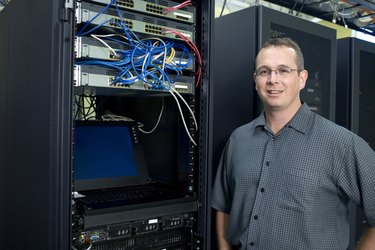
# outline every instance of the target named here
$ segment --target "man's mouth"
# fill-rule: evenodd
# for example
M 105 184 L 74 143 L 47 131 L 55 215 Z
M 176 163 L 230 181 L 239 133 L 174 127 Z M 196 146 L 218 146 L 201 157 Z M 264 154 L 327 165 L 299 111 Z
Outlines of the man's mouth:
M 267 93 L 270 94 L 279 94 L 283 92 L 282 90 L 267 90 Z

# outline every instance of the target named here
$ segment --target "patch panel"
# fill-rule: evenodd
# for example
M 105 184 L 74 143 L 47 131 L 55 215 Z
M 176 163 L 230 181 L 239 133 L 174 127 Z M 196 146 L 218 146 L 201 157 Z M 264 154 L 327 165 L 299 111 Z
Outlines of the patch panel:
M 186 22 L 186 23 L 195 24 L 195 11 L 196 13 L 195 7 L 191 6 L 186 6 L 181 9 L 177 9 L 168 13 L 164 9 L 173 7 L 179 4 L 175 2 L 170 1 L 160 0 L 149 2 L 141 0 L 117 0 L 117 6 L 122 9 L 130 10 L 162 17 L 177 21 Z M 102 4 L 108 4 L 110 0 L 91 0 L 91 2 Z
M 173 30 L 178 32 L 194 42 L 195 42 L 195 33 L 194 26 L 182 23 L 174 22 L 169 20 L 152 17 L 149 15 L 144 15 L 137 13 L 133 13 L 121 11 L 122 21 L 121 19 L 115 10 L 109 9 L 103 11 L 103 6 L 84 2 L 77 4 L 76 14 L 77 24 L 91 22 L 91 24 L 114 28 L 118 29 L 122 29 L 122 25 L 124 25 L 129 29 L 134 32 L 149 35 L 147 36 L 154 35 L 168 38 L 181 40 L 181 38 L 174 34 L 164 32 L 167 30 Z
M 146 91 L 163 92 L 169 92 L 166 90 L 151 89 L 147 83 L 141 80 L 139 80 L 130 85 L 122 86 L 114 85 L 113 82 L 117 74 L 114 70 L 109 69 L 95 66 L 87 65 L 75 65 L 74 70 L 74 86 L 79 87 L 79 86 L 100 87 L 115 89 L 140 90 Z M 171 88 L 182 94 L 194 94 L 195 89 L 194 86 L 195 78 L 192 76 L 179 75 L 175 83 L 171 84 Z M 176 78 L 176 76 L 172 75 L 169 77 L 172 79 Z
M 75 37 L 75 58 L 79 60 L 91 59 L 112 60 L 116 60 L 117 58 L 110 49 L 97 40 L 93 38 L 89 37 Z M 176 51 L 174 57 L 171 62 L 175 64 L 181 65 L 183 66 L 189 63 L 189 58 L 187 54 L 182 55 L 182 51 Z M 124 50 L 129 49 L 125 45 L 120 43 L 106 40 L 105 41 L 108 45 L 115 50 Z M 191 71 L 195 71 L 195 60 L 191 59 L 191 64 L 184 70 Z
M 117 28 L 121 28 L 121 23 L 122 21 L 124 25 L 128 28 L 132 30 L 133 29 L 134 29 L 133 21 L 128 20 L 124 19 L 123 18 L 123 22 L 119 17 L 113 17 L 111 21 L 109 23 L 110 26 Z

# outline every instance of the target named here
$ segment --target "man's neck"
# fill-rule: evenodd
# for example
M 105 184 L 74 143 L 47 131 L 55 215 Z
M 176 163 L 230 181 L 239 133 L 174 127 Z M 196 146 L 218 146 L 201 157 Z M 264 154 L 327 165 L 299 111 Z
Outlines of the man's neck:
M 265 109 L 265 117 L 267 124 L 274 134 L 277 134 L 294 116 L 302 105 L 301 103 L 299 106 L 297 104 L 295 107 L 287 109 L 288 110 L 279 110 Z

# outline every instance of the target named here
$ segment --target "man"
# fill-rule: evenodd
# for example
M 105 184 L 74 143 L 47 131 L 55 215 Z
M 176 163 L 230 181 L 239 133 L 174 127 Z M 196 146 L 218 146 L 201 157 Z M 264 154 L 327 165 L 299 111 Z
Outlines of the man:
M 362 208 L 370 228 L 357 246 L 361 250 L 375 250 L 375 153 L 364 140 L 347 130 L 312 112 L 307 105 L 300 100 L 300 92 L 305 86 L 309 74 L 304 68 L 303 55 L 298 45 L 289 38 L 275 38 L 265 43 L 257 56 L 254 77 L 256 88 L 265 110 L 257 119 L 235 130 L 228 141 L 221 158 L 213 190 L 212 207 L 217 210 L 216 221 L 219 249 L 302 250 L 346 250 L 349 243 L 349 230 L 348 205 L 350 200 Z

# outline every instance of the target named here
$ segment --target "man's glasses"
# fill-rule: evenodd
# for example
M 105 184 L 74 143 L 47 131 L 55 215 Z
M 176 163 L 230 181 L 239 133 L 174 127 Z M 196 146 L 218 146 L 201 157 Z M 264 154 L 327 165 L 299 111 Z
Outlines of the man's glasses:
M 282 66 L 278 67 L 276 69 L 262 68 L 257 69 L 254 74 L 258 77 L 266 77 L 270 76 L 272 71 L 275 71 L 276 74 L 281 76 L 285 76 L 289 75 L 292 71 L 299 71 L 298 69 L 294 69 L 287 67 Z

